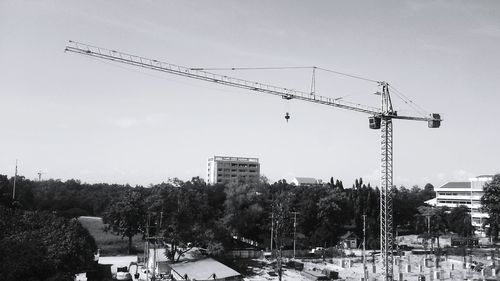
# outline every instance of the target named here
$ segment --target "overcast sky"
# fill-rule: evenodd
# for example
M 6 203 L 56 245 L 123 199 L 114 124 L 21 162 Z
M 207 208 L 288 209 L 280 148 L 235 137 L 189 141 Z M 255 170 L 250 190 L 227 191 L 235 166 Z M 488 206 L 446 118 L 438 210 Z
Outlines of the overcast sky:
M 0 173 L 13 176 L 15 160 L 19 159 L 19 174 L 35 179 L 40 169 L 44 178 L 68 179 L 73 178 L 92 183 L 97 182 L 143 184 L 158 183 L 174 176 L 186 180 L 194 176 L 206 177 L 206 159 L 214 155 L 259 157 L 262 173 L 273 181 L 301 176 L 324 179 L 339 178 L 349 187 L 357 177 L 379 186 L 380 146 L 380 131 L 368 129 L 368 115 L 299 101 L 287 102 L 279 98 L 96 60 L 62 51 L 69 39 L 191 67 L 232 67 L 317 66 L 388 82 L 426 111 L 440 113 L 444 119 L 441 129 L 429 129 L 425 122 L 395 120 L 394 125 L 394 183 L 399 186 L 423 185 L 428 182 L 438 186 L 448 181 L 467 181 L 469 177 L 500 172 L 500 116 L 500 1 L 117 1 L 16 1 L 0 0 Z M 379 104 L 376 84 L 325 73 L 318 73 L 316 79 L 317 94 L 375 106 Z M 218 73 L 306 91 L 311 87 L 311 70 L 290 70 L 232 71 Z M 393 94 L 394 106 L 401 113 L 419 115 Z M 288 123 L 283 119 L 286 111 L 292 116 Z

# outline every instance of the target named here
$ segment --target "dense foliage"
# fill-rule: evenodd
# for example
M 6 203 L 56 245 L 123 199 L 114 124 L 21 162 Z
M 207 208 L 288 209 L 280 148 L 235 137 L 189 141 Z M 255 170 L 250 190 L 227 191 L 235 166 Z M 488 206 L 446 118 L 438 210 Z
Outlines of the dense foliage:
M 500 229 L 499 230 L 500 224 L 500 174 L 496 174 L 493 178 L 491 182 L 487 183 L 484 187 L 484 194 L 481 199 L 481 203 L 485 212 L 489 214 L 489 218 L 487 219 L 486 224 L 489 225 L 488 231 L 490 236 L 497 242 Z
M 163 236 L 172 246 L 170 253 L 172 259 L 176 258 L 192 245 L 201 246 L 214 253 L 233 246 L 231 237 L 236 236 L 254 241 L 265 247 L 269 247 L 271 223 L 275 226 L 274 238 L 285 248 L 291 247 L 293 236 L 293 221 L 295 212 L 297 219 L 296 231 L 297 246 L 307 248 L 321 246 L 336 246 L 339 237 L 347 231 L 353 232 L 362 238 L 363 215 L 366 215 L 367 243 L 368 248 L 377 248 L 379 241 L 379 190 L 363 183 L 363 179 L 357 179 L 351 188 L 344 188 L 342 181 L 331 179 L 327 184 L 311 186 L 294 186 L 283 180 L 270 184 L 265 181 L 255 184 L 241 183 L 224 186 L 220 185 L 206 185 L 202 179 L 196 178 L 186 182 L 175 179 L 145 188 L 138 186 L 98 184 L 87 184 L 74 180 L 65 181 L 51 180 L 37 182 L 18 177 L 16 204 L 22 208 L 29 210 L 48 210 L 67 217 L 86 215 L 102 216 L 108 230 L 128 238 L 138 233 Z M 404 187 L 394 188 L 394 227 L 400 233 L 422 233 L 427 231 L 418 215 L 418 207 L 434 196 L 433 186 L 429 184 L 423 189 L 416 187 L 409 189 Z M 5 203 L 10 201 L 9 195 L 12 188 L 12 180 L 0 175 L 0 200 Z M 148 219 L 150 228 L 146 228 Z
M 19 210 L 0 205 L 0 279 L 8 281 L 13 280 L 73 280 L 73 274 L 93 267 L 94 253 L 97 247 L 94 240 L 85 228 L 75 219 L 67 219 L 48 212 L 30 211 Z

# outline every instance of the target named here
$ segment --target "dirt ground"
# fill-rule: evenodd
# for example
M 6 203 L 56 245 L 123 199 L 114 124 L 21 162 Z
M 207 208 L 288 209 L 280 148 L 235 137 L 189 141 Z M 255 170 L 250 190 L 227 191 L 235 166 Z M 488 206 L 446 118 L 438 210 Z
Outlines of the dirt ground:
M 465 266 L 469 269 L 463 269 L 462 257 L 454 256 L 443 258 L 438 269 L 436 269 L 434 261 L 429 261 L 427 266 L 425 266 L 425 255 L 412 255 L 409 251 L 407 254 L 400 259 L 395 256 L 394 275 L 394 280 L 401 280 L 399 274 L 402 273 L 403 280 L 413 281 L 418 279 L 421 275 L 425 276 L 425 280 L 481 280 L 485 279 L 492 280 L 500 280 L 500 278 L 492 277 L 492 273 L 490 267 L 483 271 L 475 271 L 470 269 L 468 262 Z M 304 270 L 314 270 L 319 271 L 326 269 L 337 271 L 340 279 L 347 280 L 361 280 L 363 273 L 362 258 L 358 257 L 356 258 L 338 258 L 330 259 L 325 262 L 304 262 Z M 278 276 L 272 276 L 267 272 L 272 271 L 270 266 L 262 268 L 255 268 L 254 271 L 256 275 L 251 277 L 247 277 L 244 279 L 250 281 L 265 280 L 278 280 Z M 382 280 L 381 268 L 381 261 L 375 262 L 375 273 L 373 270 L 373 263 L 367 263 L 368 273 L 368 280 Z M 291 269 L 286 269 L 284 273 L 283 280 L 299 281 L 306 280 L 311 280 L 301 275 L 301 272 Z M 481 262 L 486 265 L 492 264 L 486 259 L 480 259 L 474 258 L 474 261 Z

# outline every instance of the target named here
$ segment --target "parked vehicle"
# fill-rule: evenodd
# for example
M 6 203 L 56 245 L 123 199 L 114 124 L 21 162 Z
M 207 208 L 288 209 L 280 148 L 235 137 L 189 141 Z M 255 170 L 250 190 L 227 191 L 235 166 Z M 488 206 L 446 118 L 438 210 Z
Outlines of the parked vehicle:
M 128 272 L 128 268 L 126 266 L 124 267 L 119 267 L 117 268 L 117 272 L 115 278 L 115 280 L 124 281 L 131 281 L 132 279 L 132 275 Z

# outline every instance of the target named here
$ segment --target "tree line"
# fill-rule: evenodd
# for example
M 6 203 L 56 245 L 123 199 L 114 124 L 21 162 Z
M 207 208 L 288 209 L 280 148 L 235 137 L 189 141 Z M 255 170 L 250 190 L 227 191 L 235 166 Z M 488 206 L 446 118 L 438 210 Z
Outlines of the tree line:
M 162 225 L 161 231 L 165 238 L 180 246 L 187 242 L 205 247 L 215 252 L 231 246 L 231 237 L 236 236 L 254 241 L 267 248 L 270 243 L 270 230 L 273 223 L 272 219 L 275 214 L 276 232 L 282 237 L 283 247 L 291 247 L 294 235 L 293 220 L 296 215 L 297 222 L 296 227 L 297 246 L 304 248 L 323 246 L 335 246 L 340 235 L 350 231 L 362 237 L 363 215 L 366 215 L 367 247 L 377 248 L 379 241 L 379 189 L 363 182 L 361 178 L 357 179 L 351 188 L 344 188 L 342 181 L 332 179 L 325 184 L 310 186 L 294 186 L 283 180 L 271 184 L 265 181 L 253 184 L 242 182 L 225 186 L 221 185 L 208 185 L 201 179 L 196 177 L 188 181 L 172 179 L 167 182 L 146 187 L 113 184 L 88 184 L 75 180 L 62 181 L 56 180 L 33 181 L 18 176 L 16 186 L 16 203 L 24 210 L 46 210 L 69 218 L 83 215 L 102 216 L 108 230 L 130 238 L 135 234 L 141 233 L 145 235 L 147 219 L 153 220 L 154 226 Z M 432 185 L 428 184 L 422 189 L 416 186 L 409 189 L 404 187 L 393 188 L 394 198 L 394 225 L 400 233 L 415 233 L 424 232 L 417 217 L 418 209 L 427 200 L 435 196 Z M 0 175 L 0 200 L 5 203 L 9 203 L 13 180 Z
M 172 245 L 171 258 L 194 244 L 214 254 L 234 246 L 234 236 L 253 241 L 264 247 L 270 247 L 270 228 L 275 227 L 274 242 L 285 248 L 292 246 L 294 237 L 299 248 L 328 247 L 336 246 L 341 235 L 349 230 L 362 238 L 363 228 L 363 216 L 366 216 L 367 248 L 379 248 L 379 189 L 363 182 L 362 178 L 356 179 L 351 188 L 344 188 L 343 181 L 331 179 L 326 184 L 307 186 L 295 186 L 283 180 L 270 184 L 265 180 L 251 184 L 242 182 L 225 185 L 207 185 L 204 180 L 197 177 L 185 182 L 175 178 L 163 183 L 147 187 L 112 184 L 89 184 L 74 180 L 61 181 L 57 180 L 34 181 L 18 176 L 16 183 L 16 200 L 12 202 L 13 179 L 0 174 L 0 203 L 7 206 L 12 205 L 27 211 L 46 211 L 59 216 L 70 218 L 86 215 L 103 217 L 107 230 L 129 238 L 136 234 L 157 233 Z M 469 216 L 465 207 L 452 209 L 424 207 L 425 201 L 435 197 L 434 187 L 428 183 L 423 189 L 417 186 L 393 188 L 394 231 L 398 234 L 429 234 L 435 238 L 449 231 L 465 236 L 472 234 Z M 492 223 L 498 222 L 498 205 L 494 204 L 499 192 L 492 187 L 498 186 L 499 178 L 495 175 L 484 202 L 490 209 Z M 427 221 L 430 217 L 433 223 L 430 230 Z M 497 224 L 492 224 L 492 231 L 498 231 Z M 296 217 L 296 228 L 292 227 Z

